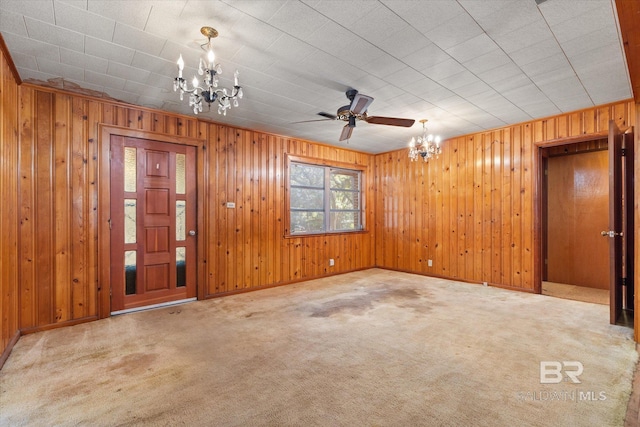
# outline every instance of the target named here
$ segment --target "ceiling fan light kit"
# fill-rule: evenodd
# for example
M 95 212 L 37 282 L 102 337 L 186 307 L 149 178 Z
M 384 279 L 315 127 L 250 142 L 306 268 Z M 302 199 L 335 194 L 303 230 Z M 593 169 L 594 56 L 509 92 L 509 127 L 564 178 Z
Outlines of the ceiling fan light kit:
M 441 153 L 441 148 L 440 144 L 441 140 L 440 136 L 429 134 L 426 125 L 427 119 L 423 119 L 419 121 L 423 126 L 423 134 L 417 137 L 417 140 L 414 136 L 409 143 L 409 151 L 408 155 L 411 161 L 416 161 L 421 157 L 426 163 L 432 156 L 439 156 Z
M 212 104 L 217 101 L 218 105 L 218 114 L 226 115 L 227 111 L 231 106 L 238 107 L 239 103 L 238 100 L 243 97 L 243 91 L 238 81 L 239 72 L 236 70 L 234 74 L 234 86 L 230 91 L 225 88 L 218 88 L 218 75 L 222 74 L 222 69 L 220 65 L 215 63 L 215 54 L 212 47 L 212 39 L 218 36 L 218 31 L 211 27 L 206 26 L 201 28 L 200 32 L 209 40 L 200 47 L 207 53 L 206 60 L 201 57 L 199 61 L 198 74 L 204 77 L 203 86 L 201 86 L 198 79 L 194 76 L 191 90 L 183 77 L 184 61 L 181 54 L 177 62 L 178 70 L 178 76 L 174 78 L 174 92 L 179 90 L 180 100 L 183 101 L 185 92 L 189 94 L 189 107 L 192 107 L 195 115 L 203 111 L 203 102 L 207 103 L 210 109 Z

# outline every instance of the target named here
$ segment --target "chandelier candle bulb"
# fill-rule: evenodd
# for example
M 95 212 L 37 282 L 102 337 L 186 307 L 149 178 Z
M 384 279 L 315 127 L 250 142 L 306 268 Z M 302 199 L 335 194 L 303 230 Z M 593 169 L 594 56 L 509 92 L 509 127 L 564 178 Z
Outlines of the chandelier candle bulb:
M 184 61 L 182 57 L 182 55 L 180 55 L 178 61 L 177 60 L 178 70 L 178 78 L 182 78 L 182 72 L 184 68 Z

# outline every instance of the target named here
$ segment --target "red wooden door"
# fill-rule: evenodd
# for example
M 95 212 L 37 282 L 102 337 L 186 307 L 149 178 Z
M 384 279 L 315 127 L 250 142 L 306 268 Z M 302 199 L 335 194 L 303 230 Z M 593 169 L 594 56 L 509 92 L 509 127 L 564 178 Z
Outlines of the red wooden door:
M 195 147 L 112 135 L 111 143 L 111 311 L 115 312 L 139 307 L 196 297 L 196 231 Z

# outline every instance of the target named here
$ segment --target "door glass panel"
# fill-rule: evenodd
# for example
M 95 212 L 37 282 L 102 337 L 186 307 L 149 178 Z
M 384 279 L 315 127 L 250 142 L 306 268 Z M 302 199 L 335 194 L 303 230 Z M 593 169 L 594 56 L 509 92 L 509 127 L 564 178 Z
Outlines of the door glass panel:
M 186 238 L 186 201 L 182 200 L 176 200 L 176 241 L 184 241 Z
M 182 287 L 186 286 L 186 247 L 176 247 L 176 268 L 177 276 L 176 287 Z
M 125 251 L 124 255 L 125 257 L 125 295 L 129 295 L 136 294 L 136 254 L 137 256 L 135 249 L 130 251 Z
M 136 160 L 136 147 L 124 147 L 124 192 L 136 192 L 137 173 Z
M 176 194 L 186 194 L 186 154 L 176 154 Z
M 130 243 L 136 243 L 136 203 L 136 199 L 124 199 L 124 240 L 125 244 Z

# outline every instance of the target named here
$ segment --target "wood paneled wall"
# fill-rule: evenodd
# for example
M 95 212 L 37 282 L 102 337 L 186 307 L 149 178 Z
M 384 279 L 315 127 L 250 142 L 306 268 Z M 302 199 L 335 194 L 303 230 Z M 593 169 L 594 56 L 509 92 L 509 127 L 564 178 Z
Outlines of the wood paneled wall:
M 3 86 L 2 102 L 15 102 L 15 108 L 2 108 L 2 190 L 12 203 L 3 203 L 2 227 L 9 233 L 19 227 L 16 239 L 20 288 L 15 270 L 10 269 L 12 250 L 2 257 L 3 339 L 12 332 L 11 319 L 25 332 L 94 319 L 100 314 L 98 296 L 99 276 L 97 269 L 98 207 L 99 124 L 206 141 L 199 153 L 203 167 L 203 229 L 198 232 L 203 245 L 204 279 L 199 285 L 201 297 L 215 296 L 376 266 L 528 290 L 534 290 L 535 238 L 536 217 L 534 198 L 537 182 L 537 145 L 553 144 L 563 138 L 604 133 L 610 117 L 622 127 L 634 124 L 634 104 L 624 102 L 445 141 L 443 156 L 428 163 L 410 163 L 404 150 L 374 156 L 309 142 L 201 121 L 196 118 L 174 115 L 29 85 L 8 85 L 9 96 Z M 306 237 L 284 237 L 286 154 L 365 165 L 366 232 Z M 5 123 L 18 123 L 20 139 L 12 136 Z M 19 295 L 19 309 L 3 309 L 5 304 L 17 304 L 16 291 Z M 225 202 L 235 202 L 235 209 L 228 209 Z M 328 259 L 335 259 L 335 267 L 329 267 Z
M 240 290 L 279 284 L 371 267 L 374 259 L 374 215 L 373 190 L 374 182 L 372 170 L 365 170 L 363 190 L 366 208 L 365 221 L 367 231 L 362 233 L 347 233 L 319 236 L 285 237 L 286 155 L 304 156 L 330 162 L 355 164 L 367 167 L 373 163 L 373 155 L 256 132 L 209 124 L 208 129 L 207 192 L 208 232 L 207 295 L 223 294 Z M 235 209 L 226 208 L 226 202 L 235 202 Z M 335 266 L 329 267 L 329 258 L 335 259 Z
M 613 119 L 622 128 L 635 124 L 635 108 L 633 102 L 627 101 L 480 133 L 454 138 L 443 142 L 443 155 L 428 162 L 409 162 L 406 149 L 378 155 L 375 160 L 376 192 L 376 266 L 474 282 L 484 282 L 503 287 L 534 291 L 539 281 L 535 267 L 538 248 L 535 232 L 539 219 L 538 208 L 534 198 L 538 190 L 538 146 L 558 145 L 562 140 L 593 135 L 598 138 L 607 132 L 609 119 Z M 427 266 L 430 258 L 434 266 Z
M 19 336 L 18 311 L 18 215 L 19 207 L 18 186 L 18 81 L 3 41 L 0 36 L 0 243 L 0 366 L 1 368 L 13 344 Z
M 199 230 L 199 238 L 204 241 L 205 278 L 200 295 L 205 297 L 280 284 L 373 266 L 375 233 L 371 225 L 368 232 L 317 237 L 285 238 L 284 231 L 285 155 L 289 153 L 336 161 L 370 165 L 374 156 L 288 138 L 204 122 L 197 119 L 147 110 L 23 84 L 20 88 L 20 228 L 20 328 L 26 332 L 62 324 L 70 324 L 95 318 L 99 315 L 98 286 L 109 286 L 99 282 L 97 254 L 98 224 L 98 206 L 99 124 L 175 136 L 203 139 L 205 143 L 198 155 L 203 157 L 205 204 L 202 208 L 204 230 Z M 373 175 L 367 172 L 365 200 L 373 200 Z M 367 208 L 366 224 L 373 224 L 373 202 Z M 236 202 L 236 209 L 226 209 L 226 201 Z M 328 258 L 335 258 L 335 267 L 329 267 Z

